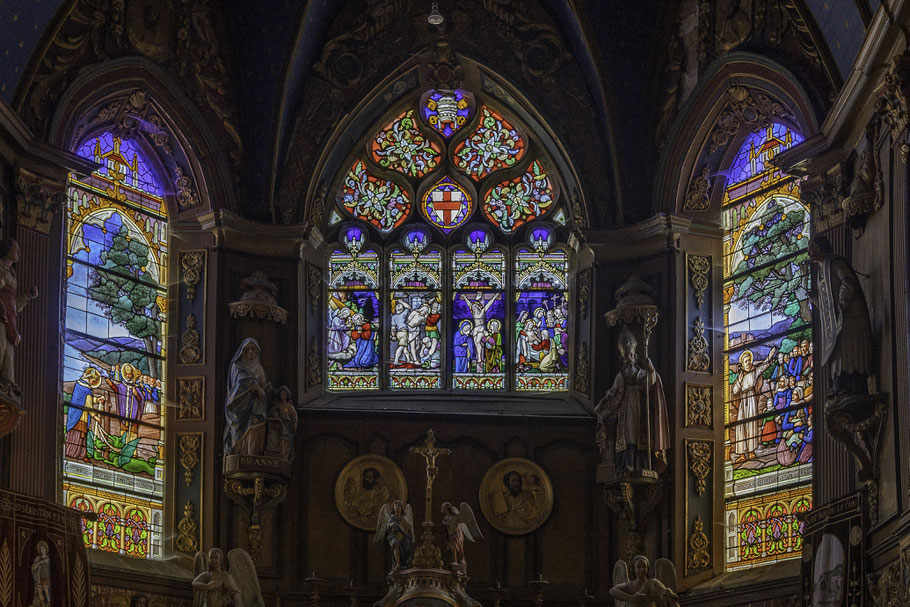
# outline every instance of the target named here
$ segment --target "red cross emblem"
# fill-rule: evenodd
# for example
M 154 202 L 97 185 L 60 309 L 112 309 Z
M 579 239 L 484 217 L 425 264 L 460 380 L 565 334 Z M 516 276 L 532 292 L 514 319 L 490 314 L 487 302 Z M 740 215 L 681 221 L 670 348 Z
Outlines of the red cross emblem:
M 449 189 L 444 189 L 438 188 L 433 190 L 431 194 L 432 208 L 433 213 L 444 226 L 450 226 L 453 222 L 453 213 L 456 213 L 455 218 L 456 220 L 463 205 L 463 195 L 461 191 L 455 188 Z

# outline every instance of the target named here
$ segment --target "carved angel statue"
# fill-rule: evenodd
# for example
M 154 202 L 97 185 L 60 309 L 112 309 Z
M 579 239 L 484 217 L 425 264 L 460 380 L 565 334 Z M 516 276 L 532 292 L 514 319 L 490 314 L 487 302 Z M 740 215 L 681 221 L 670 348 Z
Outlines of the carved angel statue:
M 194 607 L 264 607 L 255 566 L 247 552 L 240 549 L 231 550 L 226 557 L 230 568 L 224 571 L 224 554 L 219 548 L 213 548 L 207 553 L 197 551 L 194 563 L 196 576 L 192 583 L 194 595 Z
M 454 565 L 458 565 L 466 571 L 466 565 L 464 553 L 464 539 L 474 542 L 484 538 L 477 524 L 475 516 L 469 504 L 462 502 L 457 509 L 449 502 L 444 502 L 441 507 L 442 519 L 442 524 L 445 530 L 448 550 L 452 556 Z
M 392 572 L 408 568 L 410 565 L 411 553 L 414 540 L 414 531 L 412 510 L 409 504 L 403 504 L 399 499 L 382 505 L 379 513 L 376 532 L 374 536 L 374 543 L 379 543 L 384 537 L 391 552 L 393 565 Z
M 648 578 L 650 565 L 648 559 L 642 555 L 636 555 L 632 561 L 632 567 L 634 578 L 630 580 L 627 565 L 622 559 L 615 564 L 613 572 L 613 586 L 609 591 L 617 607 L 678 607 L 678 596 L 675 591 L 677 584 L 677 578 L 675 568 L 672 562 L 664 558 L 657 559 L 655 564 L 656 578 Z

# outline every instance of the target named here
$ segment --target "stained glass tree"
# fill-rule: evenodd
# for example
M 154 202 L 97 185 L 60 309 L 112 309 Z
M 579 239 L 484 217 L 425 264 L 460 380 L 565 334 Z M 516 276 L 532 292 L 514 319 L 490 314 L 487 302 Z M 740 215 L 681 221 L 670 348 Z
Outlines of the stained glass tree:
M 809 211 L 799 200 L 798 181 L 783 174 L 768 161 L 777 153 L 803 140 L 799 134 L 784 125 L 778 123 L 749 135 L 733 162 L 723 202 L 724 237 L 725 397 L 725 461 L 726 475 L 727 569 L 734 569 L 796 557 L 801 546 L 800 529 L 795 515 L 811 507 L 813 352 L 808 299 L 809 271 L 807 252 Z
M 160 404 L 164 389 L 162 337 L 166 315 L 167 243 L 167 218 L 161 187 L 140 144 L 104 133 L 86 140 L 76 151 L 103 166 L 86 178 L 71 177 L 67 210 L 66 309 L 62 382 L 64 401 L 64 424 L 63 485 L 65 503 L 84 512 L 98 513 L 97 521 L 84 523 L 83 537 L 87 546 L 140 558 L 160 557 L 161 521 L 164 474 L 164 412 Z

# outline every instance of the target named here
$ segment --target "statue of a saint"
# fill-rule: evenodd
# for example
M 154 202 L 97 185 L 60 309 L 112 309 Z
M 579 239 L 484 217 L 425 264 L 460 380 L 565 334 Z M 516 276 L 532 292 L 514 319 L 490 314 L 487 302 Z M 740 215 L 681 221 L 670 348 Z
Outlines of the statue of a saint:
M 271 404 L 268 410 L 268 430 L 266 454 L 284 459 L 289 462 L 293 460 L 294 455 L 293 450 L 294 439 L 298 424 L 298 416 L 292 400 L 289 388 L 285 386 L 280 386 L 277 393 L 277 400 Z
M 868 394 L 868 379 L 873 373 L 872 346 L 872 332 L 868 307 L 856 273 L 845 258 L 834 254 L 828 239 L 823 236 L 816 236 L 810 240 L 808 247 L 809 256 L 817 265 L 817 289 L 811 294 L 818 307 L 823 341 L 822 364 L 827 365 L 831 394 Z
M 670 447 L 669 422 L 665 397 L 661 381 L 650 359 L 646 358 L 646 370 L 637 364 L 637 339 L 624 325 L 619 337 L 618 349 L 623 367 L 615 378 L 613 385 L 597 405 L 595 411 L 601 424 L 604 417 L 615 412 L 617 419 L 615 434 L 614 457 L 616 471 L 648 469 L 648 450 L 654 454 L 656 460 L 651 467 L 662 472 L 666 467 L 665 451 Z
M 267 378 L 260 362 L 260 348 L 256 339 L 246 338 L 235 353 L 231 361 L 227 388 L 228 392 L 225 409 L 224 451 L 226 455 L 234 454 L 249 455 L 262 454 L 265 447 L 269 404 L 276 393 Z
M 27 303 L 38 296 L 38 288 L 32 287 L 27 294 L 19 294 L 16 272 L 13 266 L 19 259 L 19 247 L 16 241 L 10 238 L 4 238 L 0 243 L 0 322 L 4 325 L 3 334 L 0 338 L 0 391 L 17 396 L 21 393 L 15 381 L 14 365 L 15 349 L 22 340 L 17 328 L 17 314 L 24 308 Z
M 34 597 L 32 605 L 36 606 L 47 607 L 52 606 L 51 595 L 51 560 L 49 555 L 48 544 L 42 540 L 37 543 L 38 554 L 34 559 L 32 563 L 31 570 L 35 588 Z

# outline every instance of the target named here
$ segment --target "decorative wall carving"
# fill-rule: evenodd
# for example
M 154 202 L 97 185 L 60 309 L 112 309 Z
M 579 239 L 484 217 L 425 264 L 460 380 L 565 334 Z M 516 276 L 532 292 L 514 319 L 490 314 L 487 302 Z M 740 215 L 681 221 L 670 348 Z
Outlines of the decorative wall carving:
M 709 428 L 713 428 L 713 386 L 709 385 L 687 384 L 685 385 L 686 395 L 686 426 L 705 426 Z
M 577 273 L 576 277 L 577 283 L 577 287 L 576 291 L 579 304 L 579 316 L 581 320 L 586 320 L 589 313 L 591 289 L 591 278 L 592 270 L 588 268 Z
M 200 362 L 202 357 L 200 334 L 196 327 L 196 319 L 194 314 L 190 313 L 186 319 L 186 330 L 181 338 L 181 346 L 178 352 L 178 360 L 180 364 L 196 364 Z
M 579 349 L 574 382 L 574 387 L 576 391 L 581 393 L 586 396 L 589 394 L 589 364 L 588 345 L 586 341 L 583 341 Z
M 903 588 L 902 575 L 900 564 L 900 560 L 894 560 L 876 573 L 869 574 L 869 590 L 876 607 L 901 607 L 906 604 L 902 601 L 901 596 L 904 592 Z
M 800 187 L 800 200 L 811 209 L 813 223 L 817 232 L 822 233 L 843 223 L 844 217 L 842 203 L 847 194 L 848 188 L 848 181 L 845 174 L 845 166 L 841 163 L 824 175 L 811 178 Z
M 192 501 L 187 501 L 184 505 L 184 515 L 177 525 L 178 531 L 178 536 L 176 540 L 176 548 L 181 552 L 194 555 L 200 549 L 199 526 L 197 522 L 194 518 L 194 509 Z
M 884 204 L 882 174 L 875 145 L 878 138 L 878 122 L 874 119 L 866 128 L 866 145 L 861 155 L 857 171 L 851 183 L 848 195 L 843 198 L 842 205 L 845 219 L 849 222 L 852 228 L 861 234 L 864 229 L 867 216 L 880 209 Z
M 694 571 L 709 568 L 711 564 L 710 543 L 704 531 L 704 526 L 701 517 L 696 517 L 693 524 L 693 530 L 688 539 L 687 548 L 686 568 L 687 572 L 691 570 Z
M 703 495 L 707 487 L 707 479 L 711 472 L 712 462 L 713 443 L 710 441 L 686 440 L 687 448 L 688 467 L 695 479 L 695 491 L 697 496 Z
M 711 265 L 711 258 L 708 256 L 704 256 L 687 253 L 687 266 L 689 274 L 689 281 L 694 291 L 696 308 L 700 310 L 704 300 L 704 293 L 708 286 L 708 278 Z
M 708 342 L 704 335 L 705 330 L 703 322 L 700 317 L 695 319 L 692 330 L 693 336 L 688 340 L 687 370 L 698 371 L 708 371 L 710 367 L 710 355 Z
M 281 324 L 286 324 L 288 311 L 277 304 L 278 287 L 261 271 L 256 271 L 241 281 L 240 285 L 244 292 L 239 300 L 228 304 L 229 311 L 232 318 L 255 318 L 272 321 Z
M 311 315 L 317 315 L 320 309 L 320 303 L 322 295 L 322 273 L 321 268 L 314 264 L 307 262 L 307 293 L 309 301 Z
M 200 463 L 201 455 L 202 433 L 178 433 L 178 441 L 180 452 L 180 463 L 184 470 L 184 478 L 187 488 L 193 484 L 194 476 L 194 471 Z
M 66 202 L 66 193 L 64 185 L 50 182 L 37 175 L 20 168 L 17 172 L 15 183 L 15 197 L 17 208 L 19 225 L 47 234 L 54 215 Z
M 307 384 L 308 388 L 319 387 L 322 383 L 322 365 L 317 337 L 313 336 L 311 339 L 307 356 Z
M 795 116 L 792 111 L 769 94 L 740 85 L 731 85 L 726 92 L 727 103 L 716 119 L 709 137 L 708 153 L 711 154 L 728 144 L 741 128 L 746 127 L 750 130 L 756 130 L 770 126 L 773 120 L 781 118 L 791 121 L 795 121 Z
M 199 206 L 201 201 L 192 179 L 186 175 L 183 168 L 177 163 L 174 168 L 175 175 L 174 184 L 176 189 L 175 194 L 179 209 L 183 210 L 194 207 Z
M 206 250 L 188 250 L 180 252 L 180 263 L 183 281 L 186 286 L 186 296 L 191 301 L 195 300 L 196 292 L 196 288 L 200 281 L 205 267 Z
M 710 192 L 711 182 L 709 176 L 711 172 L 709 166 L 706 164 L 700 173 L 691 180 L 686 191 L 683 208 L 684 211 L 708 211 L 710 207 Z
M 907 139 L 910 128 L 910 56 L 906 54 L 893 57 L 890 71 L 885 76 L 884 85 L 881 96 L 876 103 L 876 111 L 881 115 L 883 123 L 889 128 L 892 148 L 897 150 L 902 161 L 907 162 L 910 150 Z
M 177 418 L 180 420 L 190 420 L 203 419 L 204 415 L 204 396 L 205 376 L 199 376 L 197 377 L 180 377 L 177 379 L 178 385 L 178 407 Z
M 232 102 L 230 80 L 221 57 L 220 46 L 213 20 L 210 0 L 198 0 L 194 2 L 181 1 L 177 14 L 178 25 L 177 34 L 177 65 L 180 75 L 186 80 L 194 101 L 202 108 L 206 108 L 213 113 L 229 140 L 229 152 L 233 166 L 238 169 L 241 165 L 243 147 Z

